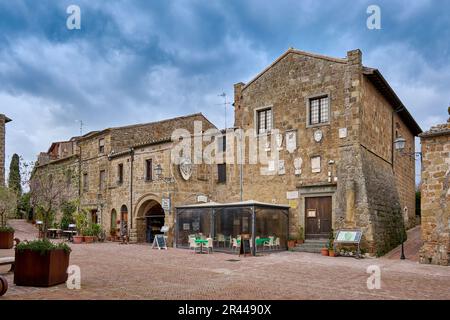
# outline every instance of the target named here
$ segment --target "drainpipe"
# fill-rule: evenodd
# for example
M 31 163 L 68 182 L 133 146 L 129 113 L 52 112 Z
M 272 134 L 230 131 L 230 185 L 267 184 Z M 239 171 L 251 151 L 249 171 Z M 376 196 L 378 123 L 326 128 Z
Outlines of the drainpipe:
M 133 229 L 133 189 L 134 169 L 134 148 L 131 148 L 130 151 L 131 158 L 130 159 L 130 230 Z

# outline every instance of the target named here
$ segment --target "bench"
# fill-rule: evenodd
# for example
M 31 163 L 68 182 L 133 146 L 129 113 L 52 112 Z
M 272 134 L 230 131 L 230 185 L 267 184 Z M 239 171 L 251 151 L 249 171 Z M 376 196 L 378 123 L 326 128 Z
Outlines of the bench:
M 3 257 L 5 258 L 0 258 L 0 266 L 5 265 L 11 265 L 9 272 L 13 272 L 14 271 L 15 263 L 15 258 L 13 257 Z

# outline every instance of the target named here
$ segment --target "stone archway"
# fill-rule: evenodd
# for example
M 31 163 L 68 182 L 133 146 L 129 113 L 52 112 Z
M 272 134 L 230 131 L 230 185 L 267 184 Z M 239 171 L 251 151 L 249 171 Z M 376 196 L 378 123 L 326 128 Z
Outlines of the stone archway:
M 141 243 L 152 243 L 153 239 L 156 234 L 162 234 L 161 229 L 165 224 L 165 214 L 160 203 L 154 199 L 145 199 L 139 207 L 137 213 L 136 221 L 137 235 L 137 241 Z

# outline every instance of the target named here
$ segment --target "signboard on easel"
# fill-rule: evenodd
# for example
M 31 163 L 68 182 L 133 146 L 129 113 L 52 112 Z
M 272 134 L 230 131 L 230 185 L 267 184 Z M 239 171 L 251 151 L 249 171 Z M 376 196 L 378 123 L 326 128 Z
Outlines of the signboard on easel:
M 336 235 L 333 246 L 334 246 L 334 250 L 336 251 L 336 246 L 339 244 L 343 244 L 356 245 L 357 247 L 357 253 L 356 257 L 359 258 L 361 257 L 360 248 L 360 244 L 362 237 L 362 231 L 360 230 L 338 230 L 336 234 Z
M 239 256 L 244 255 L 244 258 L 247 254 L 251 255 L 251 248 L 250 244 L 251 238 L 249 234 L 244 234 L 240 236 L 242 237 L 241 238 L 240 251 Z
M 166 239 L 164 235 L 155 235 L 154 240 L 152 245 L 152 249 L 165 250 L 169 249 L 167 247 Z

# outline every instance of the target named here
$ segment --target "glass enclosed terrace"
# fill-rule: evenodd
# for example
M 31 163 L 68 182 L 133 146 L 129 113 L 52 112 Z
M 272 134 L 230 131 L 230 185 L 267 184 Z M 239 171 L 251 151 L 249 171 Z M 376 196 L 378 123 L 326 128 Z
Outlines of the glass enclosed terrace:
M 287 206 L 264 203 L 253 201 L 223 204 L 214 202 L 176 207 L 176 247 L 181 248 L 195 248 L 195 240 L 199 241 L 204 240 L 212 250 L 233 253 L 239 253 L 241 236 L 245 234 L 250 236 L 250 244 L 252 253 L 281 250 L 287 250 L 289 218 L 289 207 Z

